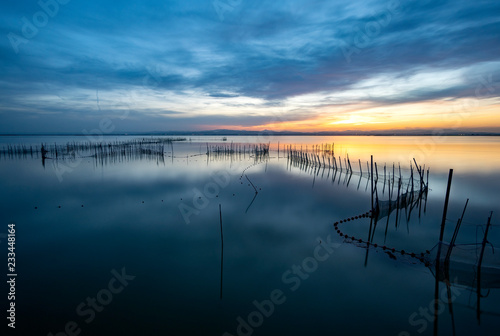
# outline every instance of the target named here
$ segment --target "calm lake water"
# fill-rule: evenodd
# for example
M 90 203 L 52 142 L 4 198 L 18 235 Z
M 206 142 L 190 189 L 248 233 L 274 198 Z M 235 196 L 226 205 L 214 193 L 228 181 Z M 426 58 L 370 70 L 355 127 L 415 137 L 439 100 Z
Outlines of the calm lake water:
M 16 223 L 16 326 L 15 335 L 349 335 L 433 335 L 436 329 L 439 335 L 496 335 L 500 319 L 500 277 L 494 267 L 499 265 L 500 230 L 497 224 L 500 213 L 500 137 L 226 137 L 188 137 L 164 145 L 143 146 L 140 152 L 121 146 L 111 154 L 94 157 L 95 151 L 71 153 L 49 151 L 43 161 L 40 153 L 0 156 L 1 195 L 0 244 L 6 260 L 8 223 Z M 456 243 L 481 243 L 491 210 L 493 214 L 486 249 L 490 271 L 483 274 L 489 284 L 482 289 L 478 316 L 476 253 L 471 264 L 447 286 L 445 280 L 437 283 L 431 257 L 439 238 L 449 168 L 454 169 L 444 240 L 449 241 L 468 198 L 469 202 Z M 366 213 L 371 209 L 371 180 L 366 169 L 372 154 L 377 165 L 379 201 L 397 200 L 400 165 L 402 178 L 401 195 L 410 188 L 410 163 L 414 157 L 428 179 L 428 192 L 411 204 L 375 221 L 366 217 L 340 224 L 342 233 L 357 240 L 338 235 L 333 223 Z M 117 143 L 146 137 L 0 137 L 0 150 L 10 145 L 47 146 L 100 141 Z M 341 160 L 343 171 L 288 161 L 286 148 L 318 153 L 333 165 L 332 143 L 337 164 Z M 207 156 L 207 147 L 232 145 L 237 152 L 232 155 L 213 153 Z M 269 156 L 248 152 L 251 145 L 270 144 Z M 425 261 L 401 254 L 401 250 L 425 255 Z M 353 174 L 345 173 L 348 154 Z M 439 299 L 437 315 L 433 306 L 436 293 Z M 220 213 L 222 217 L 223 245 L 222 251 Z M 8 309 L 8 300 L 2 300 L 4 311 Z

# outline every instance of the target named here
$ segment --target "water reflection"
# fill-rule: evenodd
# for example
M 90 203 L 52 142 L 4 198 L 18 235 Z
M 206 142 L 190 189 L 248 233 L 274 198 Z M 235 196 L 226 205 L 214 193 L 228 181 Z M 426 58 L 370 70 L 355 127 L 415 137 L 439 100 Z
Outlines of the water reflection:
M 255 143 L 235 141 L 230 136 L 225 144 L 208 139 L 167 143 L 157 151 L 154 144 L 113 151 L 103 148 L 100 156 L 90 152 L 73 156 L 51 153 L 44 170 L 39 155 L 2 156 L 0 164 L 2 194 L 0 200 L 7 210 L 0 214 L 1 222 L 15 221 L 19 230 L 19 256 L 23 261 L 22 294 L 19 298 L 20 314 L 34 323 L 24 326 L 26 333 L 60 331 L 67 321 L 83 322 L 75 312 L 77 304 L 101 288 L 111 269 L 125 266 L 137 278 L 132 285 L 91 324 L 80 323 L 85 334 L 213 334 L 236 333 L 238 315 L 245 319 L 254 308 L 253 301 L 262 302 L 275 287 L 282 289 L 288 300 L 253 333 L 264 335 L 322 333 L 331 332 L 332 322 L 338 334 L 400 335 L 403 331 L 418 335 L 425 317 L 411 315 L 434 300 L 434 279 L 439 281 L 441 293 L 448 281 L 450 286 L 438 297 L 449 307 L 445 312 L 439 305 L 439 331 L 443 334 L 453 333 L 452 325 L 442 322 L 453 317 L 458 333 L 488 334 L 496 330 L 498 316 L 481 313 L 481 324 L 475 326 L 476 312 L 463 309 L 471 290 L 482 295 L 479 312 L 496 312 L 499 295 L 497 287 L 491 286 L 489 270 L 481 274 L 481 291 L 467 285 L 475 272 L 455 276 L 460 269 L 450 262 L 449 275 L 436 273 L 434 253 L 442 215 L 446 177 L 435 164 L 427 176 L 427 167 L 437 158 L 413 162 L 413 179 L 409 160 L 402 161 L 399 173 L 398 157 L 386 153 L 400 152 L 389 142 L 377 152 L 360 155 L 337 139 L 334 147 L 317 149 L 325 139 L 303 144 L 303 149 L 320 156 L 306 164 L 289 159 L 287 147 L 304 139 L 282 140 L 279 154 L 271 142 L 268 152 L 254 151 Z M 456 244 L 481 243 L 484 233 L 476 237 L 477 223 L 485 227 L 484 214 L 498 210 L 498 172 L 475 175 L 469 171 L 470 175 L 458 174 L 452 189 L 445 238 L 453 236 L 457 216 L 461 215 L 466 196 L 471 199 Z M 305 280 L 297 291 L 291 291 L 282 281 L 282 274 L 309 257 L 321 238 L 323 245 L 330 234 L 332 241 L 343 244 Z M 378 215 L 342 223 L 344 236 L 335 235 L 333 221 L 365 213 L 371 208 L 371 193 L 379 209 Z M 186 224 L 178 207 L 182 204 L 191 207 L 190 223 Z M 64 165 L 72 167 L 61 182 L 54 173 Z M 497 246 L 500 237 L 494 225 L 487 239 Z M 447 169 L 461 164 L 462 157 L 452 159 L 447 155 Z M 375 158 L 374 173 L 366 166 L 372 153 Z M 487 244 L 484 262 L 486 267 L 492 250 Z M 410 254 L 426 253 L 423 263 Z M 215 183 L 214 176 L 225 177 L 226 183 Z M 458 297 L 448 306 L 448 292 Z M 426 171 L 424 188 L 418 170 Z M 376 147 L 359 144 L 367 152 Z M 429 334 L 434 321 L 426 320 Z M 355 243 L 344 234 L 363 240 Z M 479 307 L 474 294 L 473 308 Z M 80 155 L 79 166 L 73 165 Z

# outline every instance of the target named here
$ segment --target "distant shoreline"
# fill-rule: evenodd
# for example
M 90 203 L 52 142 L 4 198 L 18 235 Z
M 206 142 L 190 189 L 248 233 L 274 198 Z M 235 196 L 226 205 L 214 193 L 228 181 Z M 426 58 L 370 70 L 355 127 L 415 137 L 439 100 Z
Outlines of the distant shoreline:
M 38 134 L 33 133 L 29 134 L 0 134 L 1 137 L 24 137 L 59 136 L 63 137 L 68 136 L 77 137 L 100 136 L 106 137 L 127 136 L 279 136 L 277 137 L 286 136 L 394 136 L 398 137 L 413 136 L 427 137 L 432 136 L 445 137 L 477 137 L 481 136 L 492 137 L 499 137 L 500 133 L 445 133 L 441 134 L 425 133 L 403 133 L 399 134 L 373 133 L 281 133 L 267 132 L 235 133 L 227 132 L 229 133 L 191 132 L 174 132 L 170 133 L 127 133 L 105 134 L 83 134 L 79 133 L 58 134 L 54 133 Z

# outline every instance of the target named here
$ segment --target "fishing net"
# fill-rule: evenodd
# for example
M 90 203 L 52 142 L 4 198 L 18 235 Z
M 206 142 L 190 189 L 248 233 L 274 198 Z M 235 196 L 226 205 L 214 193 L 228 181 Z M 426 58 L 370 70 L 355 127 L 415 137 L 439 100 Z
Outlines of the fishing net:
M 488 243 L 485 247 L 480 270 L 479 269 L 479 264 L 482 247 L 481 243 L 467 244 L 457 244 L 450 249 L 450 245 L 445 243 L 437 243 L 426 257 L 426 261 L 430 264 L 430 268 L 434 275 L 436 275 L 436 270 L 437 262 L 439 262 L 439 272 L 438 276 L 440 281 L 448 281 L 453 284 L 458 284 L 470 287 L 477 288 L 479 283 L 481 288 L 500 288 L 500 259 L 493 246 Z M 441 244 L 441 253 L 438 261 L 438 251 Z

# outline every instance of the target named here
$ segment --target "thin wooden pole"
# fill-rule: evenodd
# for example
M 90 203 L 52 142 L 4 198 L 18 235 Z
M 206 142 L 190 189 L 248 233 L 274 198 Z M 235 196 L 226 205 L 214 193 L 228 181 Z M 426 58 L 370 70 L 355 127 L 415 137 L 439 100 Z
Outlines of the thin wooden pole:
M 435 293 L 434 310 L 435 310 L 434 333 L 434 335 L 437 335 L 438 329 L 438 319 L 437 312 L 439 308 L 439 302 L 437 297 L 439 290 L 439 277 L 441 276 L 440 272 L 440 268 L 441 258 L 440 259 L 443 238 L 447 212 L 448 208 L 449 197 L 451 186 L 453 173 L 453 169 L 449 169 L 449 174 L 446 194 L 442 220 L 440 233 L 438 250 L 436 262 L 436 272 Z
M 221 241 L 221 268 L 220 287 L 220 299 L 222 299 L 223 291 L 223 232 L 222 221 L 221 204 L 219 204 L 220 225 Z
M 371 202 L 372 216 L 373 214 L 373 208 L 374 210 L 373 203 L 373 155 L 371 155 Z
M 450 169 L 449 172 L 446 195 L 445 200 L 441 225 L 441 228 L 439 240 L 440 244 L 443 240 L 444 231 L 445 225 L 447 212 L 448 208 L 449 198 L 452 180 L 453 174 L 453 169 Z M 438 250 L 440 251 L 440 247 Z
M 482 261 L 484 256 L 484 252 L 487 241 L 487 237 L 491 223 L 492 213 L 494 212 L 491 212 L 489 217 L 488 220 L 485 233 L 482 244 L 482 247 L 480 255 L 478 264 L 477 279 L 477 315 L 478 323 L 480 323 L 480 309 L 481 287 L 481 271 Z
M 444 265 L 446 277 L 449 281 L 449 264 L 451 256 L 452 251 L 455 245 L 455 242 L 457 238 L 459 230 L 461 226 L 469 200 L 470 199 L 467 199 L 465 204 L 461 218 L 458 220 L 452 237 L 448 248 L 444 262 Z

